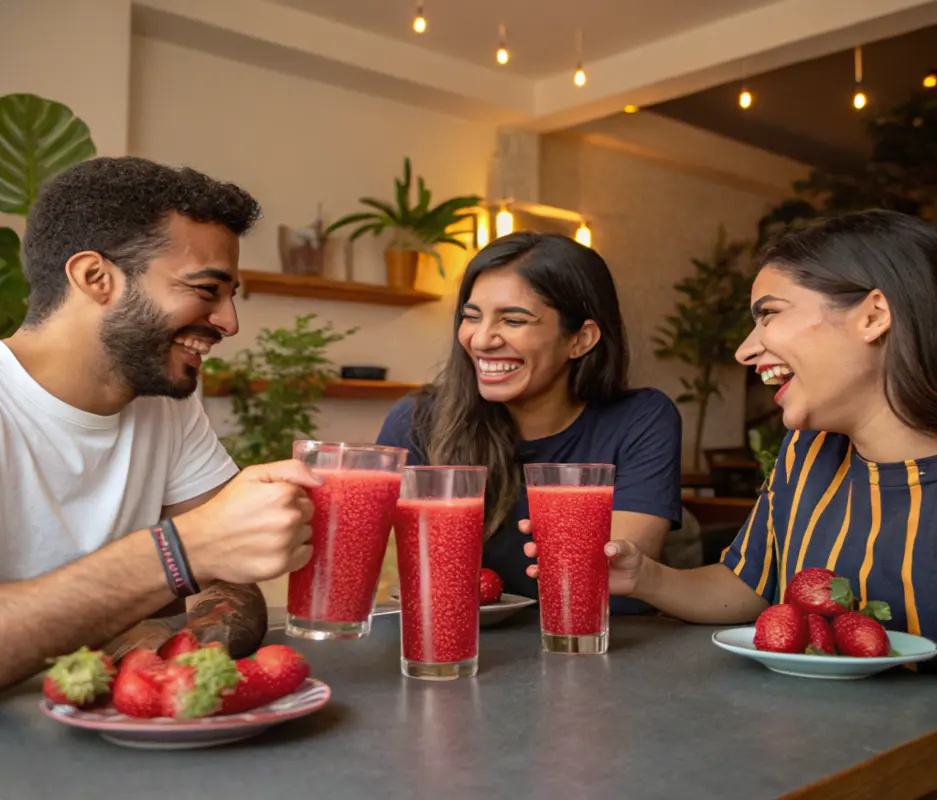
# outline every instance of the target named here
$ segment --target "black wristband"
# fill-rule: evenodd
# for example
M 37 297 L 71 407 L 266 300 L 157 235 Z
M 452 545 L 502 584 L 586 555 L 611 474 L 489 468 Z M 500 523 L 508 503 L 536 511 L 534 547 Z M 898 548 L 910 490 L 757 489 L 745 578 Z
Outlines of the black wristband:
M 150 530 L 156 544 L 168 583 L 174 594 L 178 597 L 185 597 L 197 594 L 201 591 L 193 575 L 187 560 L 183 546 L 177 530 L 171 519 L 165 519 Z

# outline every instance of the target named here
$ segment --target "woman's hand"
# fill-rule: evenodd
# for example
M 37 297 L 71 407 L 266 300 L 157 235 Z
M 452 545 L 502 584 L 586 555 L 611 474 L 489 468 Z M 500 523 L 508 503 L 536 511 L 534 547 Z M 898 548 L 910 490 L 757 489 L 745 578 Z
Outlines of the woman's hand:
M 609 588 L 611 594 L 628 596 L 634 594 L 644 565 L 648 560 L 635 544 L 626 540 L 609 541 L 605 546 L 604 551 L 609 560 L 610 569 L 609 576 Z M 537 558 L 537 546 L 533 541 L 524 544 L 524 553 L 530 558 Z M 526 535 L 531 535 L 531 525 L 528 519 L 519 520 L 519 530 Z M 535 564 L 527 567 L 526 574 L 530 577 L 536 579 L 539 573 L 539 567 Z

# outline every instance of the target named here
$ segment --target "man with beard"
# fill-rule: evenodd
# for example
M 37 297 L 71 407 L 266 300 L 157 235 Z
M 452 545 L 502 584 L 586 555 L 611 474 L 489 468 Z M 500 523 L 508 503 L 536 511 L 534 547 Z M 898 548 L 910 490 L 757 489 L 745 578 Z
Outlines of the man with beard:
M 164 620 L 191 596 L 187 625 L 201 641 L 222 640 L 235 657 L 252 652 L 266 632 L 266 606 L 255 584 L 303 566 L 312 554 L 307 542 L 312 507 L 303 488 L 316 484 L 310 470 L 294 460 L 238 471 L 213 432 L 195 392 L 201 359 L 217 341 L 238 331 L 234 297 L 237 286 L 239 241 L 259 217 L 259 206 L 247 192 L 189 169 L 175 170 L 140 158 L 96 158 L 68 169 L 45 185 L 31 212 L 23 242 L 24 268 L 30 287 L 27 320 L 0 349 L 0 689 L 39 670 L 50 657 L 88 645 L 105 646 L 118 656 L 134 645 L 159 646 L 173 630 Z

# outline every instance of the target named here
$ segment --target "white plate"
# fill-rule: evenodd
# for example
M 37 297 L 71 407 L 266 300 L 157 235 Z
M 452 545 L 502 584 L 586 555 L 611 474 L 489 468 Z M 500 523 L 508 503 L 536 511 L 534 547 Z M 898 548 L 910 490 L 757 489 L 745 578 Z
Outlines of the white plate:
M 143 749 L 178 750 L 211 747 L 233 742 L 256 736 L 274 725 L 310 714 L 318 710 L 328 702 L 331 692 L 327 684 L 308 677 L 300 689 L 269 704 L 240 714 L 209 717 L 192 720 L 177 720 L 169 718 L 141 719 L 125 716 L 112 707 L 92 710 L 80 710 L 70 706 L 55 705 L 45 698 L 40 702 L 40 709 L 47 717 L 64 724 L 97 732 L 106 740 L 122 746 Z
M 758 661 L 769 669 L 782 674 L 799 677 L 846 680 L 865 678 L 896 666 L 908 663 L 928 660 L 937 655 L 937 645 L 929 639 L 907 633 L 889 631 L 888 636 L 893 650 L 901 655 L 896 656 L 869 658 L 842 656 L 795 654 L 767 652 L 755 649 L 753 642 L 755 626 L 748 626 L 718 631 L 712 635 L 712 641 L 719 647 L 730 652 Z
M 536 600 L 513 594 L 504 593 L 498 602 L 480 606 L 480 627 L 491 626 L 500 623 L 514 614 L 521 609 L 536 604 Z M 395 586 L 390 589 L 389 593 L 392 600 L 384 604 L 385 609 L 384 613 L 399 613 L 399 588 Z M 375 610 L 375 615 L 379 614 Z

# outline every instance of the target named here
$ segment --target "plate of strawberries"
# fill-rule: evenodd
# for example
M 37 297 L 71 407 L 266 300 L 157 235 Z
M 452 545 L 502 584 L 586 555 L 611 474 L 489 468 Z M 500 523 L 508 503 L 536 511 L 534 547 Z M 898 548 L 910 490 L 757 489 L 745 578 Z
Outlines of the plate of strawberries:
M 220 644 L 199 645 L 188 631 L 181 631 L 157 651 L 138 649 L 127 653 L 115 668 L 108 655 L 85 647 L 55 660 L 44 677 L 41 712 L 51 719 L 70 726 L 92 730 L 110 742 L 124 746 L 149 749 L 184 749 L 216 746 L 252 737 L 275 725 L 310 714 L 328 703 L 331 692 L 327 685 L 309 676 L 309 666 L 304 657 L 286 645 L 266 645 L 248 658 L 233 660 Z
M 536 600 L 518 595 L 504 593 L 504 581 L 495 571 L 488 568 L 482 568 L 480 573 L 479 590 L 479 598 L 480 608 L 479 623 L 480 627 L 487 627 L 500 623 L 521 609 L 536 604 Z M 393 586 L 389 593 L 394 605 L 388 604 L 382 613 L 399 613 L 399 605 L 400 591 L 398 586 Z
M 891 620 L 891 611 L 887 603 L 872 600 L 858 608 L 849 580 L 828 569 L 807 567 L 794 575 L 785 591 L 782 603 L 769 606 L 759 616 L 754 626 L 726 629 L 713 634 L 713 642 L 722 649 L 756 660 L 775 672 L 798 677 L 833 679 L 857 679 L 864 678 L 907 663 L 924 661 L 937 656 L 937 645 L 927 638 L 903 632 L 887 630 L 882 623 Z

